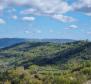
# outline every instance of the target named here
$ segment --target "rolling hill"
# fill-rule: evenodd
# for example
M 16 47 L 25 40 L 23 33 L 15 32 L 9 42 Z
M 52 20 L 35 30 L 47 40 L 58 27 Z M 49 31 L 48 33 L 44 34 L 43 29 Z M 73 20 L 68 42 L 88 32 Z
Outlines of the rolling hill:
M 7 80 L 12 83 L 9 84 L 13 84 L 14 81 L 14 84 L 23 84 L 23 83 L 27 84 L 47 84 L 45 83 L 52 84 L 84 84 L 88 83 L 91 79 L 91 42 L 85 41 L 77 41 L 65 43 L 59 44 L 61 43 L 49 42 L 40 42 L 26 41 L 28 42 L 24 42 L 16 44 L 15 44 L 6 48 L 4 48 L 0 49 L 0 81 L 3 81 L 3 78 L 6 82 Z M 22 81 L 24 82 L 22 83 L 19 82 Z M 38 83 L 34 83 L 34 81 L 36 82 Z M 28 83 L 25 83 L 26 82 Z
M 77 63 L 81 61 L 88 60 L 90 60 L 91 56 L 90 58 L 91 52 L 90 54 L 91 43 L 89 42 L 82 41 L 78 41 L 74 42 L 61 44 L 57 43 L 43 42 L 25 42 L 13 45 L 9 47 L 1 49 L 0 53 L 0 57 L 4 59 L 8 60 L 12 59 L 10 60 L 14 61 L 14 58 L 21 63 L 17 64 L 18 65 L 22 65 L 26 66 L 32 63 L 34 64 L 43 65 L 47 65 L 58 64 L 56 65 L 60 64 L 64 64 L 68 62 L 73 60 L 74 59 L 76 63 L 76 59 L 77 61 Z

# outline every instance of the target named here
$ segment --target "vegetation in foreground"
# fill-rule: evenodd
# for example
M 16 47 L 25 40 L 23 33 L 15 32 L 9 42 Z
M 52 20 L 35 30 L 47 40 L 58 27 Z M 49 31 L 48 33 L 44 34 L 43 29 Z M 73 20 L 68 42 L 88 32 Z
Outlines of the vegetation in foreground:
M 10 47 L 6 48 L 0 50 L 0 84 L 87 84 L 85 83 L 89 80 L 91 80 L 91 42 L 85 41 L 79 41 L 75 42 L 67 43 L 62 44 L 45 42 L 37 42 L 33 43 L 31 42 L 27 42 L 19 44 L 14 45 Z

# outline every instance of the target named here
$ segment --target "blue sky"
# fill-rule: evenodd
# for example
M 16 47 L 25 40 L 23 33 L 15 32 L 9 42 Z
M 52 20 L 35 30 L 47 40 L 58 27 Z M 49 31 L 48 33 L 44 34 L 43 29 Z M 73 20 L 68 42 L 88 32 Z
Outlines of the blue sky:
M 67 39 L 87 39 L 91 40 L 91 0 L 0 0 L 0 38 L 39 38 L 41 39 L 46 38 L 50 38 Z

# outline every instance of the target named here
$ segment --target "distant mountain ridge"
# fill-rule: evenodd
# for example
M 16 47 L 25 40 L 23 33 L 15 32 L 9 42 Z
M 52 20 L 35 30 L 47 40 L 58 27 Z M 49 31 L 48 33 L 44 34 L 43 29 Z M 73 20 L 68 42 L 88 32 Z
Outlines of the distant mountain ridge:
M 29 41 L 32 42 L 48 42 L 59 43 L 63 43 L 72 42 L 76 40 L 66 39 L 27 39 L 23 38 L 25 39 L 21 38 L 1 38 L 0 41 L 0 48 L 4 48 L 7 47 L 20 43 Z
M 47 42 L 60 43 L 65 43 L 70 42 L 74 42 L 76 40 L 68 39 L 29 39 L 33 42 Z
M 25 39 L 15 38 L 1 38 L 0 41 L 0 48 L 2 48 L 10 46 L 18 43 L 25 42 L 26 40 Z

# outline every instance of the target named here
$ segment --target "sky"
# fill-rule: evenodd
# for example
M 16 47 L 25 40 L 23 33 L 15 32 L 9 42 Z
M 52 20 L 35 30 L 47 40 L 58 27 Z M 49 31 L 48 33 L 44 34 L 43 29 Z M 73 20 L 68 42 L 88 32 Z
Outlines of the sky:
M 52 39 L 72 39 L 83 40 L 87 40 L 85 39 L 91 40 L 91 0 L 0 0 L 0 38 L 28 38 L 33 39 L 31 38 L 43 39 L 47 38 Z

